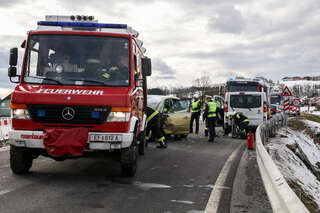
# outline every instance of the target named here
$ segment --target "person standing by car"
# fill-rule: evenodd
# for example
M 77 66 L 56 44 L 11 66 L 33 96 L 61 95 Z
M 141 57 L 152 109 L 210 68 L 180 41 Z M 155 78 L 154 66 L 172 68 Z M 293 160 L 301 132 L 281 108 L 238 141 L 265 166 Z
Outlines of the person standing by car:
M 159 148 L 167 148 L 167 144 L 165 140 L 165 138 L 160 130 L 160 116 L 158 111 L 152 107 L 151 106 L 147 106 L 146 110 L 147 120 L 146 139 L 148 140 L 150 136 L 149 135 L 151 130 L 151 134 L 154 134 L 155 137 L 159 143 L 160 144 L 156 147 Z
M 208 126 L 208 120 L 207 116 L 208 114 L 205 110 L 202 116 L 203 123 L 204 121 L 205 123 L 205 131 L 204 129 L 205 136 L 208 136 L 208 131 L 209 133 Z M 205 102 L 205 109 L 207 108 L 208 98 L 209 97 L 207 94 Z
M 197 95 L 194 95 L 193 97 L 194 99 L 191 105 L 191 113 L 192 111 L 190 122 L 190 133 L 193 133 L 193 123 L 195 119 L 196 125 L 196 129 L 195 133 L 198 134 L 199 130 L 199 120 L 201 112 L 201 103 Z
M 205 116 L 208 123 L 209 139 L 208 141 L 210 142 L 214 142 L 214 139 L 216 136 L 215 130 L 216 116 L 217 107 L 215 102 L 213 101 L 211 96 L 207 96 L 206 100 L 207 102 L 206 107 L 204 112 L 204 116 Z

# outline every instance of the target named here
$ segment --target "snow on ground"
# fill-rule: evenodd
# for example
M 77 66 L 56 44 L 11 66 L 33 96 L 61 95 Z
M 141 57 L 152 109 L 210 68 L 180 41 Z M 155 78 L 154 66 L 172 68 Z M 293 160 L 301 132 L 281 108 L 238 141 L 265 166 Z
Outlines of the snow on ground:
M 298 80 L 296 81 L 281 81 L 278 83 L 283 84 L 284 84 L 289 87 L 292 88 L 294 86 L 299 85 L 304 86 L 308 85 L 312 86 L 316 85 L 320 85 L 320 81 L 314 81 L 302 80 Z
M 293 146 L 297 143 L 300 149 L 296 149 L 295 153 L 301 154 L 301 150 L 305 156 L 307 156 L 311 164 L 317 168 L 319 167 L 315 164 L 320 161 L 320 148 L 314 144 L 313 140 L 307 135 L 302 132 L 294 131 L 289 128 L 283 127 L 277 132 L 277 136 L 274 138 L 270 138 L 270 143 L 266 146 L 269 148 L 269 152 L 274 161 L 285 178 L 289 182 L 293 182 L 298 184 L 304 191 L 304 192 L 313 197 L 313 199 L 317 204 L 320 208 L 320 182 L 314 174 L 308 169 L 304 163 L 293 151 L 286 146 L 287 144 Z M 312 126 L 313 129 L 319 128 L 319 123 L 306 121 L 306 124 Z M 300 195 L 299 191 L 297 194 Z

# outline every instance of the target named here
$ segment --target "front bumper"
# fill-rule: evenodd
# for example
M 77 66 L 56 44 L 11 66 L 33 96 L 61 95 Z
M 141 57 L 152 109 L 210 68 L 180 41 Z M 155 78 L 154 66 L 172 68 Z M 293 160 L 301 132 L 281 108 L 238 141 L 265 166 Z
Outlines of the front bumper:
M 111 133 L 89 132 L 88 137 L 86 150 L 108 150 L 121 149 L 125 148 L 130 147 L 133 140 L 133 133 Z M 43 141 L 43 131 L 30 131 L 14 130 L 9 131 L 9 136 L 8 143 L 12 145 L 23 147 L 45 149 Z M 116 136 L 122 140 L 106 141 L 110 138 L 114 138 Z M 96 138 L 100 138 L 99 141 L 96 141 Z M 103 143 L 100 139 L 103 138 Z

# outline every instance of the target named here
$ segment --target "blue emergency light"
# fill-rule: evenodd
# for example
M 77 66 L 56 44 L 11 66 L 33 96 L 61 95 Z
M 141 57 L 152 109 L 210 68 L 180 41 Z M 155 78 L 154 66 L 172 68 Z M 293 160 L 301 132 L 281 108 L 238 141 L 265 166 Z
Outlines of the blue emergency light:
M 259 78 L 255 78 L 252 80 L 256 81 L 260 81 L 260 79 Z
M 37 110 L 37 116 L 40 117 L 45 117 L 46 112 L 44 111 L 46 110 L 41 109 L 39 110 Z
M 103 28 L 110 28 L 123 29 L 127 29 L 127 25 L 125 24 L 112 24 L 102 23 L 84 22 L 66 22 L 48 21 L 38 21 L 38 25 L 43 26 L 51 26 L 70 27 L 84 27 Z
M 92 111 L 91 114 L 91 118 L 96 119 L 98 119 L 100 116 L 100 112 Z

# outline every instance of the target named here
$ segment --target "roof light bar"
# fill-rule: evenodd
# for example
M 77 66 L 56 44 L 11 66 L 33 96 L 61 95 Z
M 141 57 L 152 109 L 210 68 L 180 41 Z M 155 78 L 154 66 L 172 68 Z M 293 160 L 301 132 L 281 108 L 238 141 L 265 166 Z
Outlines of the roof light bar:
M 70 27 L 87 27 L 104 28 L 110 28 L 123 29 L 127 29 L 127 25 L 125 24 L 113 24 L 101 23 L 83 22 L 65 22 L 47 21 L 38 21 L 38 25 L 45 26 L 53 26 Z M 78 19 L 78 17 L 75 18 Z

